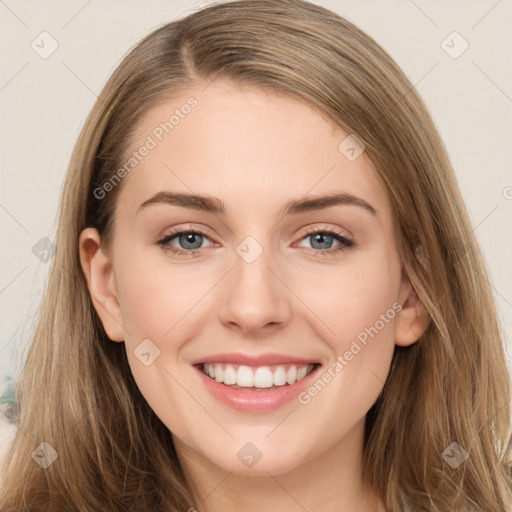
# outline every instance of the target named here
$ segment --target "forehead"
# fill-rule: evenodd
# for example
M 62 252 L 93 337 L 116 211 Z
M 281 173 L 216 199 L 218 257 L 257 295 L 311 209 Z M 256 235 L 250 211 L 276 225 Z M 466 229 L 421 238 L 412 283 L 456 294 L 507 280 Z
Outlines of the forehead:
M 128 216 L 133 215 L 140 204 L 157 192 L 165 190 L 187 193 L 206 194 L 221 198 L 226 206 L 226 215 L 248 214 L 261 215 L 264 208 L 275 213 L 289 200 L 338 192 L 350 193 L 364 198 L 384 213 L 390 210 L 387 195 L 371 162 L 364 152 L 357 159 L 347 158 L 346 145 L 353 143 L 352 135 L 335 126 L 303 100 L 253 87 L 235 85 L 228 82 L 216 81 L 209 85 L 193 87 L 173 95 L 149 111 L 135 129 L 124 162 L 132 161 L 123 183 L 119 208 L 123 208 Z

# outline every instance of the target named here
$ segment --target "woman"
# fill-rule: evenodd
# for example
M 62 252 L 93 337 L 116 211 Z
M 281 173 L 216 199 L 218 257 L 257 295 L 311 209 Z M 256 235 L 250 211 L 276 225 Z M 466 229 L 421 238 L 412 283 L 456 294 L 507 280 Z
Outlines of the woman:
M 509 382 L 495 307 L 483 263 L 446 152 L 424 104 L 398 66 L 373 40 L 335 13 L 303 1 L 241 0 L 209 7 L 154 31 L 129 53 L 107 83 L 82 130 L 71 161 L 62 198 L 56 251 L 38 326 L 18 390 L 18 432 L 5 462 L 1 510 L 166 510 L 238 510 L 507 511 L 511 508 Z

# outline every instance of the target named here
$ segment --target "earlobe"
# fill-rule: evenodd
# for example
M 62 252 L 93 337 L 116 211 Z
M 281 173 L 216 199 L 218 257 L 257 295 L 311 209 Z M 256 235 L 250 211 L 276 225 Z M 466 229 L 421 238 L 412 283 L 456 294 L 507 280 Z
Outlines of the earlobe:
M 107 336 L 114 341 L 124 341 L 124 329 L 122 325 L 122 321 L 117 289 L 112 263 L 101 247 L 101 240 L 97 230 L 93 228 L 87 228 L 82 231 L 79 240 L 79 248 L 81 265 L 85 276 L 93 305 L 101 320 Z
M 416 342 L 427 329 L 429 316 L 428 311 L 416 292 L 409 279 L 404 278 L 401 285 L 399 296 L 399 300 L 403 307 L 396 316 L 395 329 L 395 344 L 401 346 L 409 346 Z

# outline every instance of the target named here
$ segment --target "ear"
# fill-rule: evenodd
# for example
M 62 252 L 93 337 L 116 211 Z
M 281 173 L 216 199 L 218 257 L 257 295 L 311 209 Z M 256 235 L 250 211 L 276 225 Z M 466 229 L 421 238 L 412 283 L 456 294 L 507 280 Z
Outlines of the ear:
M 124 329 L 122 325 L 121 309 L 119 303 L 116 283 L 112 263 L 102 248 L 100 236 L 95 228 L 87 228 L 82 231 L 79 240 L 79 248 L 81 265 L 85 276 L 93 304 L 101 320 L 108 337 L 114 341 L 124 341 Z
M 427 310 L 423 303 L 418 296 L 414 288 L 407 277 L 403 277 L 399 293 L 399 303 L 402 304 L 402 308 L 396 316 L 395 329 L 395 344 L 401 346 L 407 346 L 411 345 L 417 341 L 428 327 L 429 315 Z

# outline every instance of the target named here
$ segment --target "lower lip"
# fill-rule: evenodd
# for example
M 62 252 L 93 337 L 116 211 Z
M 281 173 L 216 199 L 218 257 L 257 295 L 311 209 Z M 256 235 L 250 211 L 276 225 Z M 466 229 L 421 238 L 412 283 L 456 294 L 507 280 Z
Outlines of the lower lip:
M 219 401 L 237 410 L 247 412 L 271 412 L 278 409 L 294 399 L 309 386 L 321 366 L 317 365 L 305 378 L 293 384 L 284 386 L 266 391 L 242 390 L 232 388 L 216 381 L 204 373 L 201 368 L 195 367 L 202 381 L 211 394 Z

